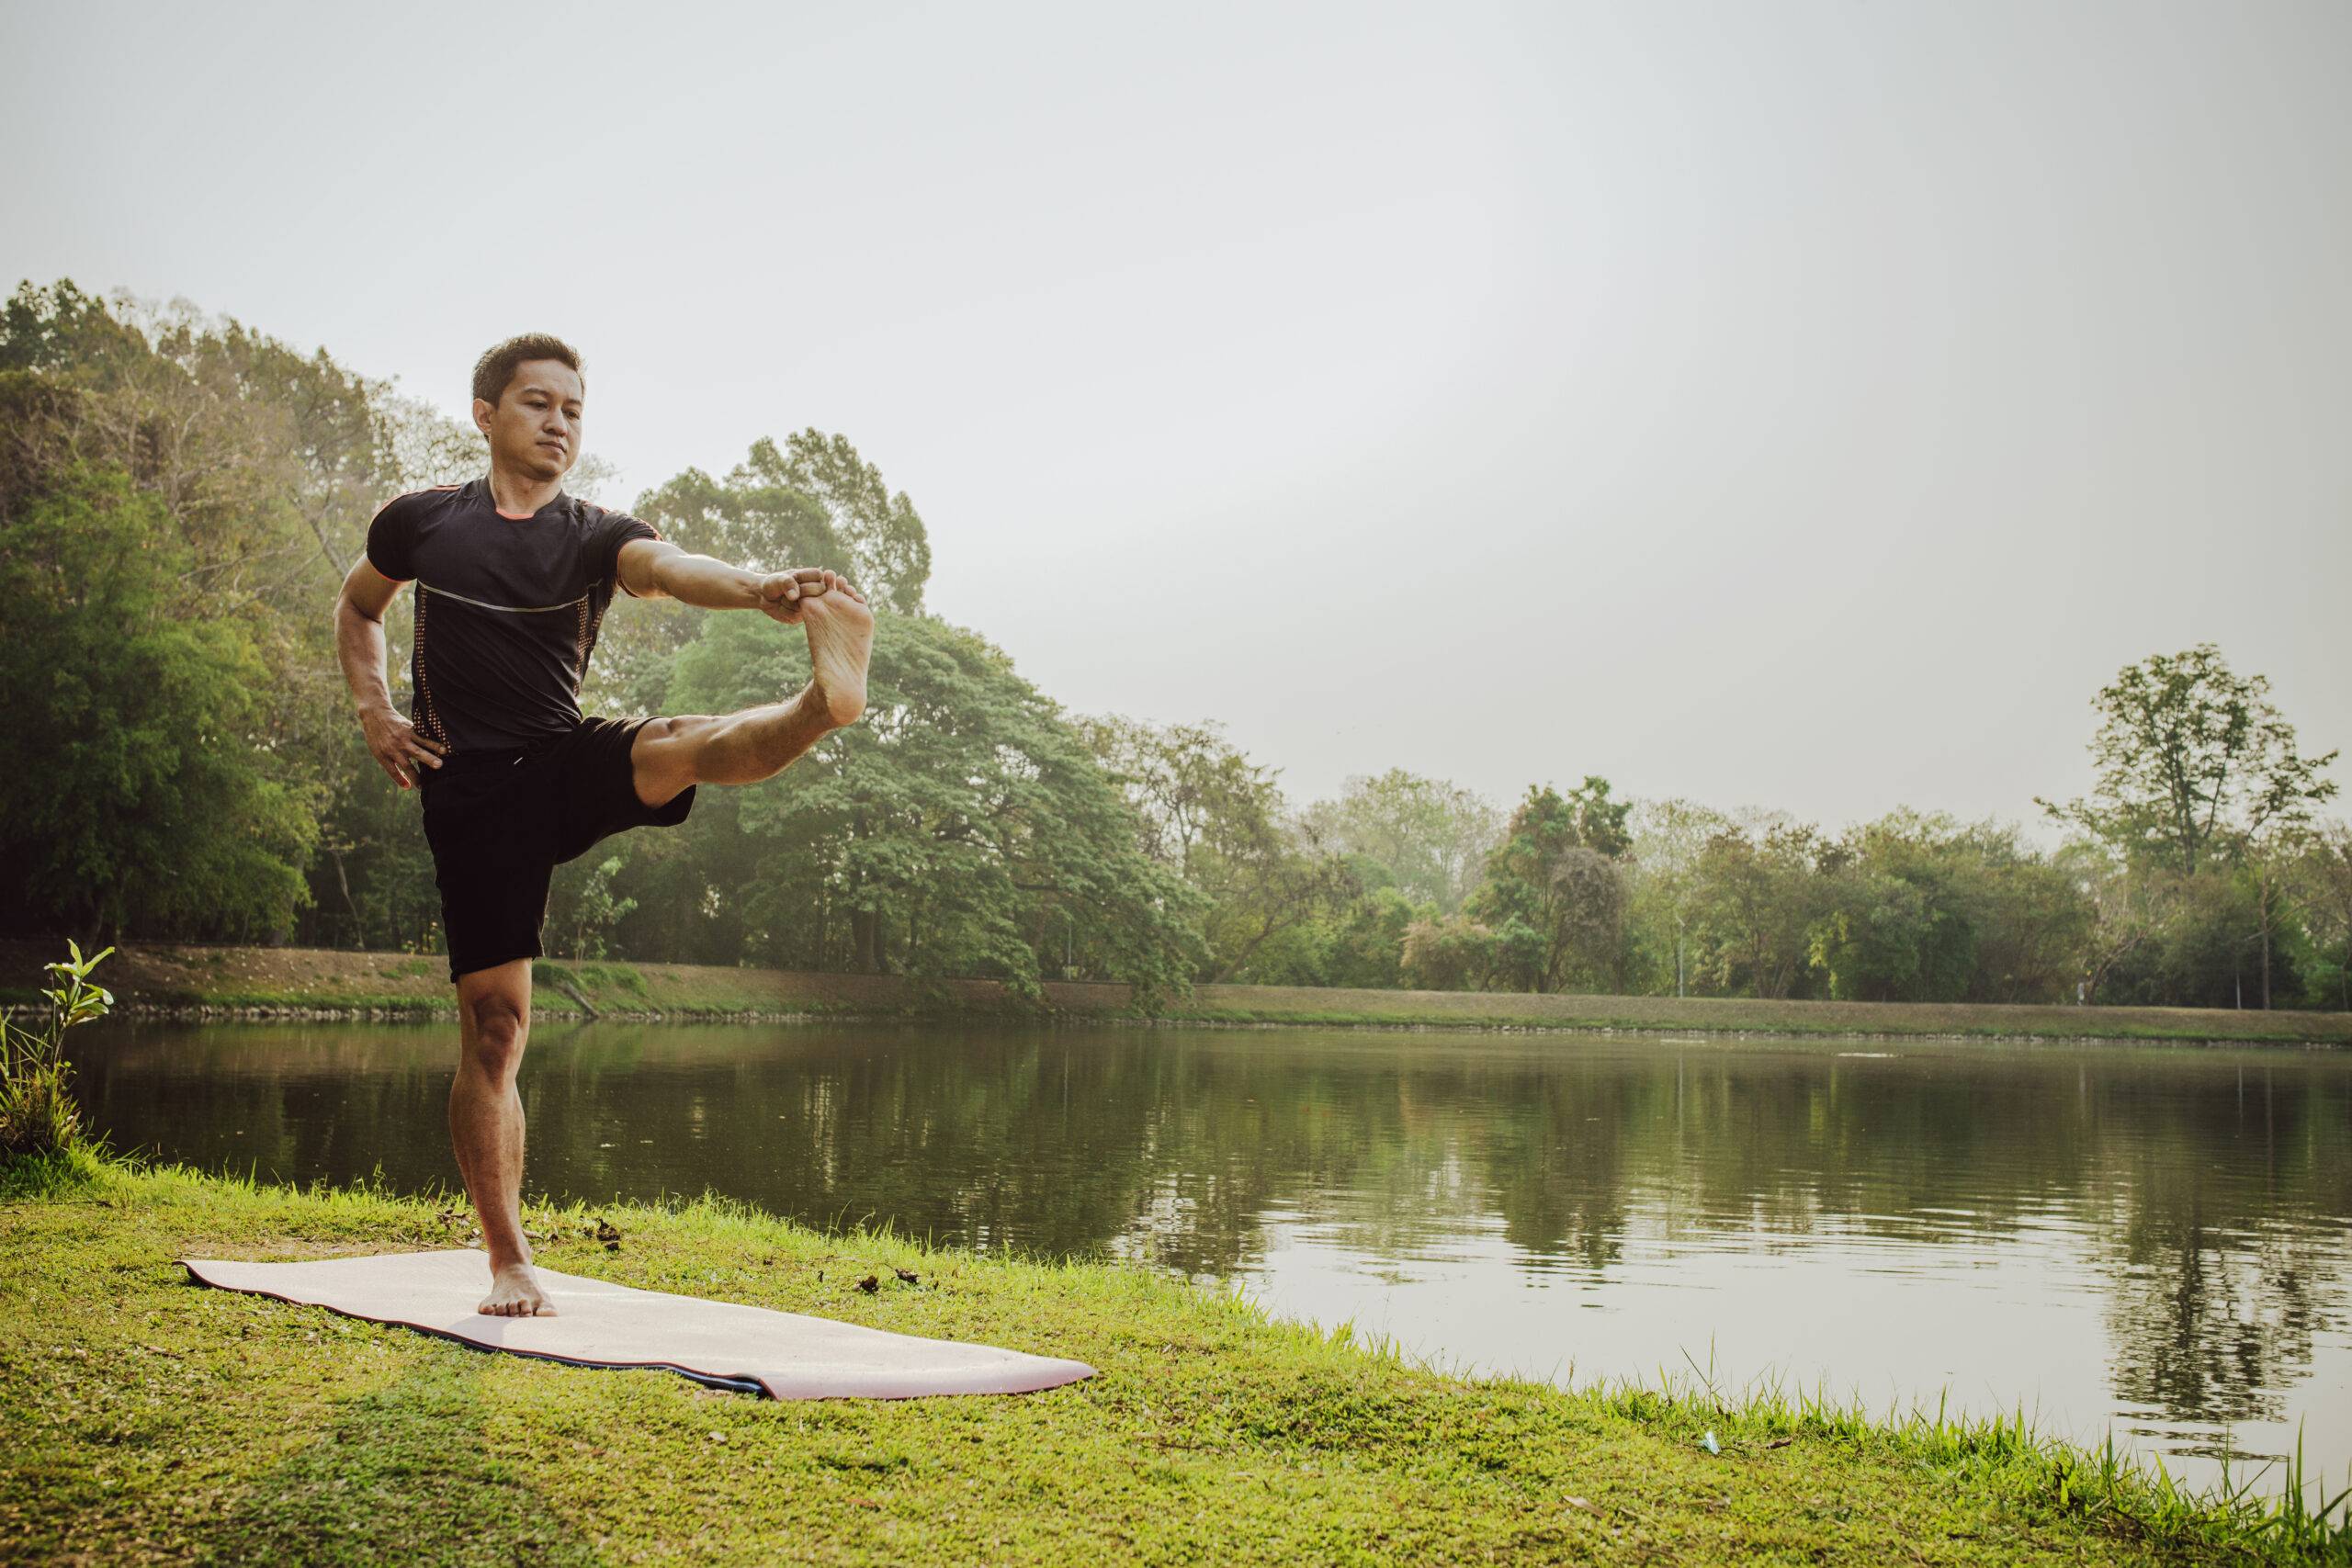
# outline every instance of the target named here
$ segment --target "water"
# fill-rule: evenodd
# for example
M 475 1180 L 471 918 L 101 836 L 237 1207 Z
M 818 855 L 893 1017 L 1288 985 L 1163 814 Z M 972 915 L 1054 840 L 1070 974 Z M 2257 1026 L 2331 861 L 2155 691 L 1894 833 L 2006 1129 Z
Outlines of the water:
M 1894 1408 L 1941 1399 L 1979 1415 L 2018 1409 L 2093 1443 L 2110 1431 L 2202 1482 L 2223 1454 L 2279 1459 L 2296 1444 L 2340 1486 L 2352 1461 L 2352 1053 L 1281 1032 L 593 1026 L 537 1030 L 524 1075 L 532 1191 L 598 1201 L 714 1190 L 820 1224 L 878 1224 L 982 1250 L 1143 1257 L 1198 1279 L 1234 1281 L 1283 1313 L 1388 1338 L 1455 1366 L 1572 1379 L 1702 1373 L 1735 1391 L 1768 1377 Z M 444 1121 L 451 1026 L 106 1026 L 76 1039 L 84 1102 L 119 1146 L 285 1180 L 383 1179 L 409 1191 L 455 1182 Z

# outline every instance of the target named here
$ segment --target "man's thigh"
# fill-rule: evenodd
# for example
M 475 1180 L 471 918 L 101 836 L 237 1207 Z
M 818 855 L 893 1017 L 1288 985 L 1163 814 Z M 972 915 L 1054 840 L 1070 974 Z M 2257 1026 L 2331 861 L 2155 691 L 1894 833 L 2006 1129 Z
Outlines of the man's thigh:
M 537 957 L 555 859 L 547 841 L 545 814 L 526 810 L 527 803 L 497 796 L 470 802 L 444 797 L 439 781 L 428 786 L 424 826 L 434 858 L 452 980 L 461 984 L 468 975 Z
M 646 730 L 677 725 L 677 720 L 589 718 L 560 744 L 534 756 L 526 785 L 538 795 L 548 815 L 551 860 L 559 864 L 582 855 L 604 839 L 636 828 L 677 826 L 686 820 L 694 801 L 691 777 L 655 798 L 655 791 L 641 788 L 635 757 Z

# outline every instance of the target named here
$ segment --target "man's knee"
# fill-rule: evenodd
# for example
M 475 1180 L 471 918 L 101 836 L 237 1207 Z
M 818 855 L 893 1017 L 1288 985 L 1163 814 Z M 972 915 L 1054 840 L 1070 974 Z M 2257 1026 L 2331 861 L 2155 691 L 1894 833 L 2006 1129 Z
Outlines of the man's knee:
M 498 1077 L 511 1073 L 518 1064 L 526 1040 L 528 1018 L 522 1005 L 513 997 L 503 994 L 492 994 L 474 998 L 468 1005 L 469 1028 L 464 1047 L 479 1066 Z
M 643 761 L 649 752 L 673 751 L 690 748 L 706 735 L 718 721 L 710 716 L 671 716 L 647 719 L 639 726 L 632 745 L 632 761 Z
M 639 728 L 631 747 L 631 764 L 639 798 L 649 807 L 661 807 L 684 789 L 702 781 L 697 765 L 703 745 L 719 721 L 707 716 L 675 716 L 648 719 Z

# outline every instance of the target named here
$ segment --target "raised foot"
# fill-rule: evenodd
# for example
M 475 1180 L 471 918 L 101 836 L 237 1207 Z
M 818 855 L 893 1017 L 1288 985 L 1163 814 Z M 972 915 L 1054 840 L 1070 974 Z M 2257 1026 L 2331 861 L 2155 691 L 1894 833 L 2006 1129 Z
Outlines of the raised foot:
M 519 1262 L 494 1270 L 491 1292 L 477 1307 L 478 1313 L 486 1315 L 515 1316 L 557 1315 L 556 1311 L 539 1285 L 530 1264 Z
M 866 679 L 876 622 L 869 608 L 847 593 L 828 593 L 804 601 L 801 614 L 808 639 L 812 664 L 812 694 L 823 704 L 829 721 L 838 728 L 854 723 L 864 714 L 866 698 Z

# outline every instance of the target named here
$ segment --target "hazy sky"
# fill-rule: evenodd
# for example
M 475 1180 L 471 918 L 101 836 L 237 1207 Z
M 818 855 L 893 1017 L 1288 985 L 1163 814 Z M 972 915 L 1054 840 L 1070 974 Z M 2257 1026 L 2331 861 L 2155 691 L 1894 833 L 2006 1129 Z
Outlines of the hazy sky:
M 2088 697 L 2125 662 L 2212 639 L 2240 670 L 2266 672 L 2313 751 L 2352 737 L 2352 5 L 1990 3 L 1180 7 L 119 6 L 0 1 L 0 274 L 195 301 L 459 411 L 473 356 L 516 330 L 560 332 L 589 357 L 590 442 L 635 492 L 691 464 L 723 472 L 756 437 L 812 425 L 847 434 L 925 515 L 936 548 L 933 608 L 983 631 L 1072 709 L 1220 720 L 1303 799 L 1396 764 L 1510 795 L 1599 772 L 1630 793 L 1780 807 L 1835 823 L 1907 805 L 2012 818 L 2087 784 Z

